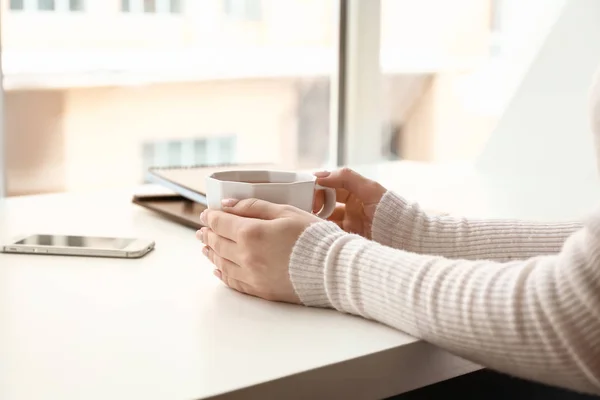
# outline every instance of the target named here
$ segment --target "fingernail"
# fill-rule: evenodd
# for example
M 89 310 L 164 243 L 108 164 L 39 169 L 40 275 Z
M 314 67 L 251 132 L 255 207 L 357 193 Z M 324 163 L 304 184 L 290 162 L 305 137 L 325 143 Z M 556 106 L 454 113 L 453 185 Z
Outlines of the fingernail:
M 200 221 L 201 223 L 206 225 L 206 210 L 204 210 L 200 215 Z
M 322 178 L 328 177 L 330 174 L 330 172 L 328 171 L 318 171 L 320 172 L 316 172 L 313 174 L 317 177 Z
M 216 277 L 220 279 L 222 278 L 222 274 L 220 270 L 216 269 L 213 272 L 213 273 Z
M 234 207 L 239 201 L 240 200 L 232 199 L 223 199 L 221 203 L 223 207 Z
M 196 238 L 202 242 L 203 242 L 203 237 L 202 239 L 203 234 L 202 229 L 198 230 L 197 230 L 195 234 Z
M 204 246 L 206 247 L 203 247 L 202 252 L 206 257 L 208 257 L 208 253 L 209 253 L 208 247 Z
M 206 228 L 202 228 L 198 231 L 197 232 L 197 236 L 200 241 L 205 244 L 204 237 L 206 233 Z

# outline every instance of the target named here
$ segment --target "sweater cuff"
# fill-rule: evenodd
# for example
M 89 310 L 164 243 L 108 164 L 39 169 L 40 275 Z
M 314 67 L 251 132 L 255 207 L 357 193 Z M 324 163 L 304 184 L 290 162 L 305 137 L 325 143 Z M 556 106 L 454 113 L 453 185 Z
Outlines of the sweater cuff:
M 309 226 L 298 239 L 293 249 L 290 260 L 289 271 L 291 281 L 298 296 L 303 304 L 307 306 L 316 307 L 331 308 L 332 304 L 327 294 L 325 283 L 326 269 L 327 259 L 334 244 L 338 239 L 347 234 L 334 223 L 324 221 Z
M 410 213 L 412 205 L 406 200 L 392 191 L 388 191 L 382 198 L 376 210 L 373 222 L 371 235 L 373 240 L 385 246 L 396 248 L 401 248 L 404 241 L 402 234 L 403 230 L 399 229 L 401 224 L 407 224 L 407 218 L 414 218 L 414 213 Z

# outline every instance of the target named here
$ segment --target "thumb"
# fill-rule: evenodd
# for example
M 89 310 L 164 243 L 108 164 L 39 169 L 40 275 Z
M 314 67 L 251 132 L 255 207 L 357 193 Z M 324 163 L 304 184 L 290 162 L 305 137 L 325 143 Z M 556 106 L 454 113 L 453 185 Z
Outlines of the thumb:
M 239 200 L 233 199 L 226 199 L 222 201 L 222 207 L 223 211 L 229 213 L 248 218 L 263 219 L 268 220 L 278 218 L 282 212 L 282 206 L 262 200 L 252 198 L 252 199 Z
M 384 188 L 376 182 L 368 179 L 348 168 L 343 168 L 327 174 L 323 173 L 314 174 L 317 176 L 317 183 L 322 186 L 337 189 L 344 189 L 364 201 L 375 201 L 380 199 L 385 192 L 385 188 Z

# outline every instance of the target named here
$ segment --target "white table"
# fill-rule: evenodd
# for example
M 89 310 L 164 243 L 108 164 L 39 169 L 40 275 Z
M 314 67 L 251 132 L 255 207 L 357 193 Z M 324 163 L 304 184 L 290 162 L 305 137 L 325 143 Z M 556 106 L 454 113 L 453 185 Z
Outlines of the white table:
M 336 312 L 267 302 L 236 293 L 226 288 L 212 276 L 212 268 L 203 257 L 193 231 L 163 219 L 130 203 L 131 191 L 108 191 L 99 193 L 48 195 L 0 200 L 0 240 L 5 241 L 19 234 L 30 232 L 150 237 L 156 241 L 156 250 L 142 259 L 135 260 L 0 254 L 0 400 L 55 399 L 130 399 L 159 400 L 217 398 L 380 398 L 403 392 L 475 370 L 477 366 L 380 324 Z M 397 181 L 405 174 L 397 189 L 407 191 L 430 207 L 445 211 L 469 210 L 475 213 L 490 213 L 490 203 L 483 198 L 486 192 L 474 183 L 479 178 L 462 170 L 435 175 L 428 167 L 424 169 L 402 163 L 362 169 L 367 173 L 385 182 Z M 453 193 L 458 186 L 468 184 L 474 187 L 470 206 Z M 414 180 L 421 174 L 428 182 Z

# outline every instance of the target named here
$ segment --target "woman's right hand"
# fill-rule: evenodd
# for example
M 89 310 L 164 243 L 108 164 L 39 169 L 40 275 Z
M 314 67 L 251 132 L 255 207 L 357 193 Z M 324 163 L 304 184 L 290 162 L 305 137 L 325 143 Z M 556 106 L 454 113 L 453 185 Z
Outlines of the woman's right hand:
M 376 208 L 387 190 L 379 184 L 364 177 L 348 168 L 344 168 L 331 172 L 321 172 L 315 173 L 319 185 L 335 189 L 338 204 L 335 210 L 328 220 L 335 223 L 346 232 L 360 235 L 371 240 L 371 231 Z M 323 191 L 317 191 L 313 208 L 316 213 L 322 208 L 324 202 L 323 195 Z

